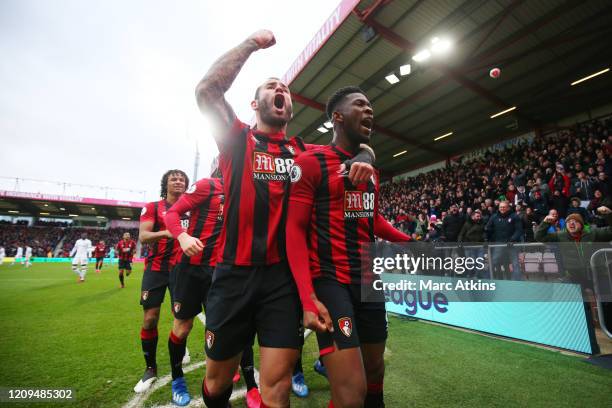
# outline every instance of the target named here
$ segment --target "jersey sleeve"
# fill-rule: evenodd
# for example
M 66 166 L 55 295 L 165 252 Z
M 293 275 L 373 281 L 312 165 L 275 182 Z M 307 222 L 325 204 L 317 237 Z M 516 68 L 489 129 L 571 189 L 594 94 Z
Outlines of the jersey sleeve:
M 214 189 L 214 182 L 210 179 L 201 179 L 191 186 L 189 188 L 185 193 L 181 195 L 179 199 L 166 213 L 164 220 L 168 230 L 176 239 L 184 230 L 180 221 L 181 215 L 195 208 L 205 201 L 210 195 Z
M 230 150 L 236 145 L 246 140 L 246 136 L 249 126 L 241 121 L 237 118 L 234 118 L 234 121 L 229 129 L 216 135 L 214 138 L 217 144 L 219 151 L 222 152 Z
M 291 183 L 289 196 L 289 200 L 311 205 L 313 204 L 317 189 L 321 180 L 321 175 L 320 166 L 317 158 L 313 154 L 305 153 L 298 156 L 290 171 L 290 177 Z
M 153 202 L 149 202 L 151 203 L 148 203 L 142 208 L 140 217 L 140 221 L 141 223 L 149 221 L 151 222 L 155 222 L 156 215 L 155 212 L 155 205 Z

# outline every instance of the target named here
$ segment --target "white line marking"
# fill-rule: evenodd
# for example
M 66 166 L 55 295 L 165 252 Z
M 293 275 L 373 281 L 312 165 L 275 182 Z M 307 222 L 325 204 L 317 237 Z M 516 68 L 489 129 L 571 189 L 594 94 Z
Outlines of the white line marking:
M 128 402 L 122 408 L 139 408 L 144 406 L 144 404 L 151 394 L 160 388 L 164 387 L 172 381 L 172 376 L 169 374 L 160 378 L 154 383 L 150 389 L 143 393 L 137 394 Z M 193 371 L 205 365 L 205 361 L 201 361 L 193 364 L 191 364 L 183 369 L 183 372 L 186 373 Z
M 127 403 L 122 408 L 141 408 L 152 393 L 165 386 L 171 382 L 171 375 L 165 375 L 157 380 L 149 390 L 141 394 L 137 394 Z M 233 391 L 229 401 L 235 401 L 235 400 L 246 397 L 246 387 L 242 387 Z M 201 367 L 205 366 L 205 360 L 188 366 L 183 369 L 184 373 L 187 373 L 195 370 Z M 188 406 L 189 407 L 205 407 L 202 399 L 199 395 L 197 398 L 193 398 Z M 176 407 L 173 403 L 162 405 L 156 405 L 152 408 L 172 408 Z M 206 323 L 205 314 L 201 313 L 197 315 L 197 316 L 204 326 Z M 312 334 L 312 330 L 306 329 L 304 333 L 304 339 L 308 338 L 308 336 Z M 254 368 L 255 378 L 256 381 L 259 385 L 259 371 Z M 193 397 L 198 394 L 194 394 Z

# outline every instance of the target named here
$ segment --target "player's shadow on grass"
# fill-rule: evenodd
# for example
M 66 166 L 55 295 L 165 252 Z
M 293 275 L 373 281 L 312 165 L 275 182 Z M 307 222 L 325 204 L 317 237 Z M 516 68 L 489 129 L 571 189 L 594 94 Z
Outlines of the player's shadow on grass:
M 80 298 L 75 299 L 77 304 L 81 305 L 89 303 L 103 301 L 108 299 L 114 296 L 119 293 L 116 289 L 109 289 L 109 290 L 92 295 L 88 295 L 79 297 Z
M 43 285 L 37 286 L 31 289 L 33 291 L 45 290 L 50 289 L 56 289 L 60 287 L 67 287 L 75 284 L 74 283 L 71 279 L 68 283 L 68 281 L 54 283 L 46 285 Z

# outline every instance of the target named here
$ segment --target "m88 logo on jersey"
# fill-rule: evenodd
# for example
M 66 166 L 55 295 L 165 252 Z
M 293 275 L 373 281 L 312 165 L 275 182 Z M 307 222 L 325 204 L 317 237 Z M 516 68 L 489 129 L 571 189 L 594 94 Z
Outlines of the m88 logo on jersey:
M 375 195 L 373 192 L 359 191 L 345 191 L 344 204 L 345 217 L 348 218 L 373 217 Z
M 253 172 L 255 180 L 278 181 L 284 181 L 288 179 L 289 172 L 294 162 L 294 158 L 287 158 L 275 157 L 267 153 L 255 151 L 253 158 Z

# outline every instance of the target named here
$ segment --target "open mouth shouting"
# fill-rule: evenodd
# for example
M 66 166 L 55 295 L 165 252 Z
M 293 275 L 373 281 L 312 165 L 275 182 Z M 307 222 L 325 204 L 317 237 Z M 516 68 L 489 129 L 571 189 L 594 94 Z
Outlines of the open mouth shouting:
M 276 94 L 273 102 L 274 106 L 278 111 L 282 111 L 284 109 L 285 105 L 285 98 L 283 94 Z
M 366 129 L 368 134 L 372 132 L 373 124 L 373 118 L 371 117 L 365 117 L 360 123 L 361 127 Z

